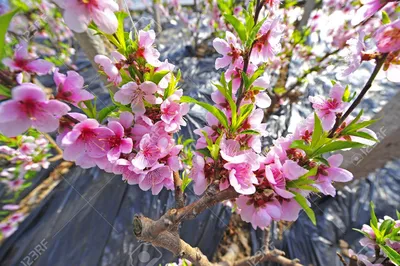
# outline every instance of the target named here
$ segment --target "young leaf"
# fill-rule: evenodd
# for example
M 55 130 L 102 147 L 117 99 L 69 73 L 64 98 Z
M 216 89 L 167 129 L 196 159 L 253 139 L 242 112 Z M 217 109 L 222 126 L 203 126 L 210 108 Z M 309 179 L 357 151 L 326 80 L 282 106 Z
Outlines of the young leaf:
M 208 111 L 216 117 L 223 126 L 227 129 L 229 129 L 228 120 L 226 116 L 222 111 L 215 107 L 207 103 L 201 102 L 198 101 L 188 96 L 182 96 L 181 98 L 181 102 L 186 103 L 193 103 L 198 105 L 202 107 Z
M 311 149 L 313 149 L 317 147 L 324 133 L 321 121 L 316 113 L 314 113 L 314 128 L 312 136 Z
M 382 11 L 382 23 L 385 24 L 389 24 L 391 22 L 388 14 L 384 11 Z
M 290 147 L 291 148 L 297 148 L 303 150 L 307 154 L 311 154 L 312 150 L 311 150 L 310 146 L 306 145 L 303 140 L 295 140 L 297 141 L 293 141 Z
M 326 153 L 335 151 L 340 150 L 351 148 L 361 148 L 365 146 L 364 144 L 356 142 L 346 141 L 336 141 L 331 143 L 330 143 L 323 146 L 319 149 L 314 152 L 312 157 Z
M 188 185 L 191 183 L 192 179 L 190 179 L 188 175 L 184 172 L 182 173 L 183 177 L 182 181 L 182 185 L 181 187 L 183 192 L 184 192 Z
M 365 132 L 357 131 L 359 132 L 351 132 L 347 134 L 351 136 L 355 136 L 359 137 L 373 141 L 377 142 L 380 140 L 378 140 L 367 133 Z
M 112 105 L 110 106 L 108 106 L 99 111 L 97 115 L 97 120 L 100 122 L 98 123 L 102 123 L 103 120 L 112 112 L 116 109 L 118 108 L 118 106 Z
M 381 245 L 381 243 L 379 246 L 391 261 L 392 262 L 397 265 L 400 265 L 400 254 L 390 247 L 385 245 Z
M 293 194 L 295 194 L 295 196 L 294 198 L 298 204 L 302 207 L 305 212 L 314 225 L 316 225 L 316 219 L 314 211 L 309 207 L 307 203 L 307 199 L 299 193 L 295 192 L 292 191 Z
M 239 128 L 242 124 L 247 118 L 251 113 L 253 111 L 254 105 L 255 104 L 245 104 L 240 107 L 239 112 L 240 112 L 236 127 L 235 128 L 235 129 Z
M 266 16 L 265 18 L 260 21 L 254 26 L 250 32 L 249 37 L 247 40 L 246 45 L 246 47 L 250 47 L 256 38 L 257 34 L 267 18 Z
M 11 98 L 11 90 L 0 84 L 0 95 L 4 96 L 8 98 Z
M 370 222 L 372 227 L 372 225 L 376 227 L 378 226 L 378 220 L 375 213 L 374 209 L 375 207 L 373 202 L 371 200 L 370 205 L 370 210 L 371 222 Z
M 241 134 L 256 135 L 260 135 L 260 133 L 258 131 L 249 129 L 247 130 L 245 130 L 239 133 Z
M 163 71 L 159 71 L 155 73 L 154 74 L 151 78 L 151 81 L 155 83 L 156 84 L 158 84 L 161 80 L 163 78 L 169 73 L 171 72 L 168 70 L 161 70 Z
M 6 33 L 8 29 L 10 23 L 13 17 L 19 10 L 18 8 L 10 12 L 4 14 L 0 16 L 0 26 L 1 24 L 0 31 L 0 59 L 2 58 L 4 51 L 5 45 L 5 41 Z
M 393 220 L 387 219 L 388 220 L 384 220 L 384 222 L 379 226 L 379 230 L 382 232 L 382 236 L 385 237 L 388 232 L 390 232 L 395 223 Z
M 243 43 L 246 43 L 247 37 L 247 33 L 246 28 L 240 20 L 234 16 L 229 14 L 224 14 L 224 16 L 225 20 L 231 24 L 237 33 L 239 37 Z

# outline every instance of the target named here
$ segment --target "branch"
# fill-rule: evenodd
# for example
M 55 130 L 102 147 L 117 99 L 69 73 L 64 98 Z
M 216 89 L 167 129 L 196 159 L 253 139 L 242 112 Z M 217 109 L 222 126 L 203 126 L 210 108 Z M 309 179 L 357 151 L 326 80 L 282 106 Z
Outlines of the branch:
M 183 208 L 185 205 L 184 195 L 182 189 L 182 181 L 180 177 L 178 172 L 174 172 L 174 176 L 175 194 L 176 208 Z
M 352 112 L 354 110 L 371 87 L 372 83 L 375 79 L 377 75 L 384 63 L 388 55 L 388 53 L 386 53 L 381 55 L 381 57 L 377 58 L 376 61 L 376 65 L 369 79 L 360 93 L 357 97 L 356 99 L 345 113 L 344 115 L 340 116 L 337 117 L 335 124 L 330 133 L 328 137 L 331 138 L 333 137 L 336 131 L 339 127 Z
M 283 256 L 286 254 L 283 251 L 276 249 L 270 251 L 266 251 L 244 259 L 234 263 L 233 266 L 242 266 L 257 265 L 257 264 L 262 262 L 271 261 L 286 266 L 303 266 L 302 264 L 298 263 L 298 259 L 291 260 Z

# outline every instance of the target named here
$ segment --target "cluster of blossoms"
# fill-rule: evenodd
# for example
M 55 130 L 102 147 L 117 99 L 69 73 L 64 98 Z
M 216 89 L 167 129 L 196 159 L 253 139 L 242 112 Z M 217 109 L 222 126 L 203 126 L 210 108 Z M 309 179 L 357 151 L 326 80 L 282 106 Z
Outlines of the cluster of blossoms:
M 30 136 L 25 135 L 14 138 L 10 138 L 0 135 L 2 144 L 0 147 L 0 157 L 4 160 L 1 164 L 0 169 L 1 170 L 0 175 L 1 182 L 7 185 L 9 191 L 15 192 L 20 190 L 29 179 L 42 169 L 47 169 L 49 165 L 48 158 L 50 155 L 50 146 L 48 140 L 43 136 L 35 134 L 30 134 Z
M 356 254 L 353 250 L 349 250 L 350 257 L 357 260 L 367 266 L 379 266 L 388 265 L 385 262 L 389 261 L 396 265 L 397 258 L 393 257 L 393 254 L 400 253 L 400 213 L 397 211 L 397 220 L 385 215 L 384 218 L 378 220 L 375 215 L 373 208 L 373 204 L 371 204 L 371 216 L 372 214 L 370 225 L 364 224 L 360 230 L 356 230 L 365 236 L 358 242 L 362 245 L 361 246 L 374 251 L 374 257 L 369 258 L 368 256 L 361 254 Z
M 25 215 L 19 212 L 15 212 L 0 223 L 0 239 L 8 238 L 10 236 L 18 229 L 18 225 L 25 219 Z M 16 209 L 20 207 L 16 205 L 4 205 L 2 209 L 7 211 L 14 210 L 15 210 L 14 206 L 16 206 Z

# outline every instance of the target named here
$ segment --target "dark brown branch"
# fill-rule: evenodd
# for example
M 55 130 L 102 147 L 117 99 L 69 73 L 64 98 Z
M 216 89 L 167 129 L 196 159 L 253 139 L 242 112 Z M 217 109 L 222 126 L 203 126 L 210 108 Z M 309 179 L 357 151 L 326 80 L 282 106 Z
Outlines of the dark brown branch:
M 344 115 L 340 116 L 337 117 L 335 124 L 330 133 L 328 137 L 332 138 L 339 127 L 353 111 L 358 105 L 360 103 L 362 99 L 371 87 L 373 82 L 384 63 L 388 55 L 388 53 L 384 54 L 383 54 L 378 58 L 376 60 L 376 65 L 369 79 L 360 93 L 357 97 L 356 99 L 351 105 Z
M 174 176 L 175 194 L 176 208 L 179 209 L 179 208 L 183 208 L 185 204 L 184 195 L 182 189 L 182 180 L 180 177 L 178 172 L 174 172 Z

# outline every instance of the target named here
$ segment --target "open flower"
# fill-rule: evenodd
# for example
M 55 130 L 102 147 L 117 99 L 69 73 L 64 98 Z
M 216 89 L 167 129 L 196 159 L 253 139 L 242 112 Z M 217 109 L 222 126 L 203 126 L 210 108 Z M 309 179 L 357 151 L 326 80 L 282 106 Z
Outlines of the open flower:
M 30 73 L 34 73 L 38 75 L 44 75 L 50 72 L 54 65 L 46 60 L 40 59 L 36 59 L 28 53 L 27 47 L 27 43 L 25 41 L 21 41 L 15 49 L 14 55 L 14 59 L 9 58 L 5 58 L 2 60 L 3 64 L 10 68 L 11 71 L 17 71 L 21 72 L 24 71 Z
M 365 33 L 361 30 L 358 35 L 358 38 L 353 38 L 349 40 L 346 42 L 349 46 L 347 50 L 348 50 L 347 62 L 348 66 L 340 73 L 340 76 L 344 77 L 349 75 L 359 68 L 360 65 L 362 61 L 362 54 L 365 50 L 365 45 L 364 41 Z
M 240 215 L 243 221 L 251 223 L 254 229 L 261 228 L 259 229 L 264 229 L 269 226 L 272 220 L 276 220 L 280 219 L 281 213 L 281 206 L 279 202 L 275 199 L 272 200 L 266 203 L 262 206 L 257 207 L 252 204 L 248 204 L 249 198 L 246 196 L 241 195 L 236 201 Z
M 115 121 L 112 121 L 108 123 L 107 127 L 111 129 L 112 133 L 110 136 L 106 137 L 105 141 L 108 142 L 109 149 L 110 149 L 107 153 L 107 158 L 110 162 L 114 162 L 120 158 L 121 153 L 129 153 L 132 151 L 133 145 L 132 139 L 124 137 L 124 128 L 119 122 Z
M 78 74 L 77 72 L 73 71 L 68 71 L 66 75 L 59 73 L 57 68 L 54 73 L 54 80 L 56 84 L 57 88 L 57 92 L 56 99 L 63 100 L 69 102 L 78 107 L 78 102 L 94 99 L 94 96 L 89 92 L 83 89 L 84 81 L 83 77 Z
M 335 188 L 333 187 L 332 182 L 346 182 L 351 181 L 353 177 L 352 173 L 347 170 L 343 169 L 339 167 L 342 163 L 344 157 L 340 154 L 336 154 L 331 156 L 327 159 L 330 165 L 329 167 L 324 165 L 320 165 L 317 176 L 315 177 L 316 183 L 313 185 L 320 190 L 323 194 L 328 195 L 335 196 L 336 192 Z
M 169 167 L 162 164 L 156 164 L 149 170 L 140 182 L 139 185 L 140 188 L 145 191 L 149 190 L 151 187 L 152 193 L 153 195 L 157 195 L 162 189 L 164 186 L 168 189 L 173 190 L 174 186 L 171 169 Z
M 116 51 L 111 52 L 112 61 L 111 59 L 104 55 L 97 55 L 94 57 L 94 61 L 101 66 L 101 70 L 103 70 L 107 76 L 108 77 L 108 81 L 113 83 L 113 84 L 117 86 L 118 84 L 122 82 L 122 78 L 120 74 L 120 69 L 124 67 L 124 61 L 127 59 L 123 55 Z
M 24 83 L 12 89 L 12 99 L 5 101 L 0 104 L 0 131 L 7 136 L 16 136 L 26 131 L 28 128 L 33 127 L 42 132 L 50 132 L 56 130 L 59 124 L 59 119 L 69 111 L 70 107 L 64 103 L 56 100 L 47 100 L 44 91 L 36 85 L 31 83 Z
M 376 43 L 379 52 L 383 53 L 394 52 L 398 50 L 400 50 L 400 19 L 397 19 L 397 20 L 385 25 L 384 25 L 377 30 L 374 35 L 374 39 Z
M 324 130 L 330 130 L 333 126 L 335 122 L 336 118 L 336 114 L 341 112 L 346 108 L 346 103 L 342 99 L 345 89 L 339 84 L 335 84 L 330 91 L 330 98 L 325 99 L 321 96 L 315 96 L 317 97 L 310 96 L 309 99 L 318 116 L 321 120 Z
M 197 154 L 193 155 L 192 164 L 193 166 L 189 174 L 189 176 L 193 181 L 193 188 L 196 195 L 200 195 L 203 194 L 206 189 L 208 185 L 205 175 L 204 170 L 205 165 L 205 161 L 203 157 Z
M 159 67 L 163 64 L 159 61 L 160 54 L 158 50 L 153 47 L 153 46 L 155 39 L 155 34 L 154 30 L 145 31 L 141 30 L 140 29 L 138 37 L 138 41 L 139 47 L 137 51 L 137 56 L 144 58 L 149 64 L 155 67 Z
M 165 124 L 165 130 L 168 132 L 177 132 L 180 128 L 180 126 L 186 126 L 186 122 L 184 121 L 183 116 L 187 114 L 189 111 L 189 105 L 184 103 L 182 104 L 175 101 L 175 100 L 179 100 L 179 97 L 176 97 L 172 96 L 168 98 L 161 104 L 161 119 Z
M 261 27 L 258 34 L 258 37 L 254 45 L 250 58 L 251 62 L 257 65 L 264 62 L 268 61 L 268 59 L 272 59 L 276 54 L 280 52 L 281 48 L 280 41 L 283 31 L 283 27 L 280 23 L 280 18 L 275 18 L 273 19 L 267 19 Z
M 243 62 L 242 53 L 240 45 L 236 37 L 232 32 L 226 31 L 226 40 L 219 38 L 214 39 L 213 45 L 217 52 L 224 56 L 221 58 L 217 58 L 215 62 L 215 68 L 218 69 L 226 67 L 229 65 L 232 66 L 239 66 L 240 62 Z
M 114 97 L 115 101 L 119 102 L 125 105 L 127 104 L 131 104 L 132 111 L 137 115 L 142 115 L 146 112 L 144 101 L 146 101 L 151 104 L 161 104 L 162 100 L 161 98 L 157 98 L 154 94 L 158 89 L 157 85 L 154 82 L 146 81 L 138 85 L 134 82 L 130 82 L 124 85 L 115 93 Z
M 118 27 L 118 21 L 116 15 L 113 13 L 119 9 L 118 5 L 115 1 L 111 0 L 88 0 L 84 1 L 76 0 L 70 0 L 66 1 L 62 0 L 55 0 L 54 2 L 61 7 L 64 11 L 63 15 L 65 22 L 69 28 L 76 32 L 82 32 L 86 31 L 89 24 L 92 19 L 100 30 L 107 34 L 111 34 L 115 33 Z

